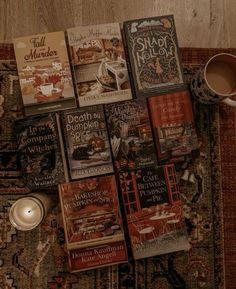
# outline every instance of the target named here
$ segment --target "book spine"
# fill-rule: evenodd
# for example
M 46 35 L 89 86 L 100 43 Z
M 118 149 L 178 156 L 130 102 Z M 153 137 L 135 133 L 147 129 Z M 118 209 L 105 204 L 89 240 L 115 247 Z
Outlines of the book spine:
M 63 164 L 64 173 L 65 177 L 65 181 L 68 182 L 69 182 L 68 166 L 67 163 L 65 152 L 65 145 L 63 140 L 62 133 L 60 117 L 59 113 L 55 113 L 56 117 L 56 121 L 58 133 L 59 142 L 61 153 L 62 160 Z

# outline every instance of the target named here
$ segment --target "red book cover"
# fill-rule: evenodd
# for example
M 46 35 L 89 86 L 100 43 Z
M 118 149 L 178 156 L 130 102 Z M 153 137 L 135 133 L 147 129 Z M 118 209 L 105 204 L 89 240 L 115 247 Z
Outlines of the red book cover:
M 120 215 L 117 188 L 114 174 L 108 176 L 104 176 L 85 179 L 63 184 L 59 186 L 60 201 L 62 210 L 66 240 L 68 250 L 74 249 L 78 249 L 110 244 L 116 242 L 124 242 L 124 235 Z
M 71 272 L 75 272 L 85 270 L 121 263 L 125 262 L 127 259 L 125 244 L 122 240 L 115 242 L 98 246 L 72 250 L 68 251 L 69 268 Z
M 154 132 L 154 137 L 156 144 L 159 161 L 167 160 L 172 161 L 178 160 L 182 156 L 189 154 L 194 150 L 198 149 L 198 143 L 192 108 L 191 98 L 188 90 L 183 90 L 178 92 L 149 97 L 148 100 L 152 124 Z
M 180 198 L 180 194 L 177 183 L 174 165 L 170 165 L 150 167 L 127 172 L 120 173 L 119 175 L 123 201 L 134 259 L 139 259 L 181 250 L 189 250 L 188 238 L 184 221 L 182 205 Z

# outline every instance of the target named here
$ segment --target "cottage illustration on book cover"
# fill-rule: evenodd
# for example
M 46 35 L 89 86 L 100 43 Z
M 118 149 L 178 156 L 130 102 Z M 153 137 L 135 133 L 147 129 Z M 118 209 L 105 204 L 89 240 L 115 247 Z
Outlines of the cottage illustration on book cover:
M 76 104 L 74 90 L 67 49 L 66 45 L 64 31 L 49 33 L 17 38 L 13 39 L 19 77 L 23 101 L 26 115 L 33 115 L 41 113 L 61 110 L 69 108 L 76 107 Z
M 67 247 L 68 250 L 102 245 L 103 244 L 109 245 L 108 244 L 120 241 L 124 242 L 124 235 L 120 216 L 117 189 L 114 175 L 94 177 L 62 184 L 59 187 L 59 192 L 64 224 Z
M 75 27 L 67 30 L 69 46 L 69 50 L 75 75 L 75 79 L 79 102 L 79 106 L 88 106 L 88 105 L 108 103 L 130 99 L 132 98 L 126 61 L 119 23 L 109 23 L 105 24 Z
M 65 181 L 65 168 L 60 147 L 56 118 L 55 114 L 49 113 L 51 114 L 45 114 L 27 117 L 16 121 L 15 124 L 15 131 L 17 138 L 20 163 L 23 176 L 27 183 L 27 188 L 34 189 L 54 186 Z
M 146 100 L 145 98 L 138 99 L 105 105 L 105 110 L 107 119 L 109 135 L 110 137 L 115 168 L 118 171 L 135 168 L 139 168 L 156 164 L 156 155 L 149 118 Z
M 152 95 L 154 93 L 162 92 L 168 90 L 177 88 L 183 85 L 183 81 L 182 70 L 179 57 L 179 51 L 174 21 L 174 18 L 171 14 L 166 16 L 155 17 L 132 20 L 124 22 L 124 33 L 126 41 L 128 54 L 131 67 L 132 76 L 132 80 L 136 96 Z
M 156 142 L 157 153 L 159 161 L 172 161 L 170 162 L 181 160 L 183 156 L 190 154 L 193 151 L 198 149 L 198 141 L 195 126 L 190 94 L 188 90 L 182 90 L 177 92 L 155 96 L 148 98 L 151 120 L 154 132 L 154 138 Z
M 97 175 L 107 174 L 113 172 L 113 166 L 110 147 L 108 137 L 104 112 L 102 105 L 88 107 L 64 111 L 61 116 L 67 155 L 70 169 L 70 173 L 71 179 L 77 179 Z
M 181 250 L 189 250 L 189 245 L 188 238 L 184 219 L 182 205 L 173 164 L 162 166 L 145 168 L 127 172 L 119 173 L 120 183 L 125 211 L 128 225 L 128 229 L 133 253 L 135 259 L 139 259 Z

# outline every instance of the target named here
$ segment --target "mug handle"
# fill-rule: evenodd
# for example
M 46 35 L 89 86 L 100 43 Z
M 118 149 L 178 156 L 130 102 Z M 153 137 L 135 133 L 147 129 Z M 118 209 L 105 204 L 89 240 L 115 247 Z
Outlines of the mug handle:
M 226 98 L 222 100 L 224 103 L 232 107 L 236 107 L 236 100 L 233 100 L 229 98 Z

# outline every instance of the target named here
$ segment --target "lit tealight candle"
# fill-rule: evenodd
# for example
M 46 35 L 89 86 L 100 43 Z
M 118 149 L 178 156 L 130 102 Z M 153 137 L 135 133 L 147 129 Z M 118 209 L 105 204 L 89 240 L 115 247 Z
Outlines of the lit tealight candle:
M 13 226 L 17 229 L 22 231 L 26 231 L 31 230 L 38 226 L 43 220 L 49 208 L 49 202 L 50 204 L 48 197 L 41 194 L 36 193 L 19 199 L 14 203 L 10 209 L 9 216 L 10 221 Z

